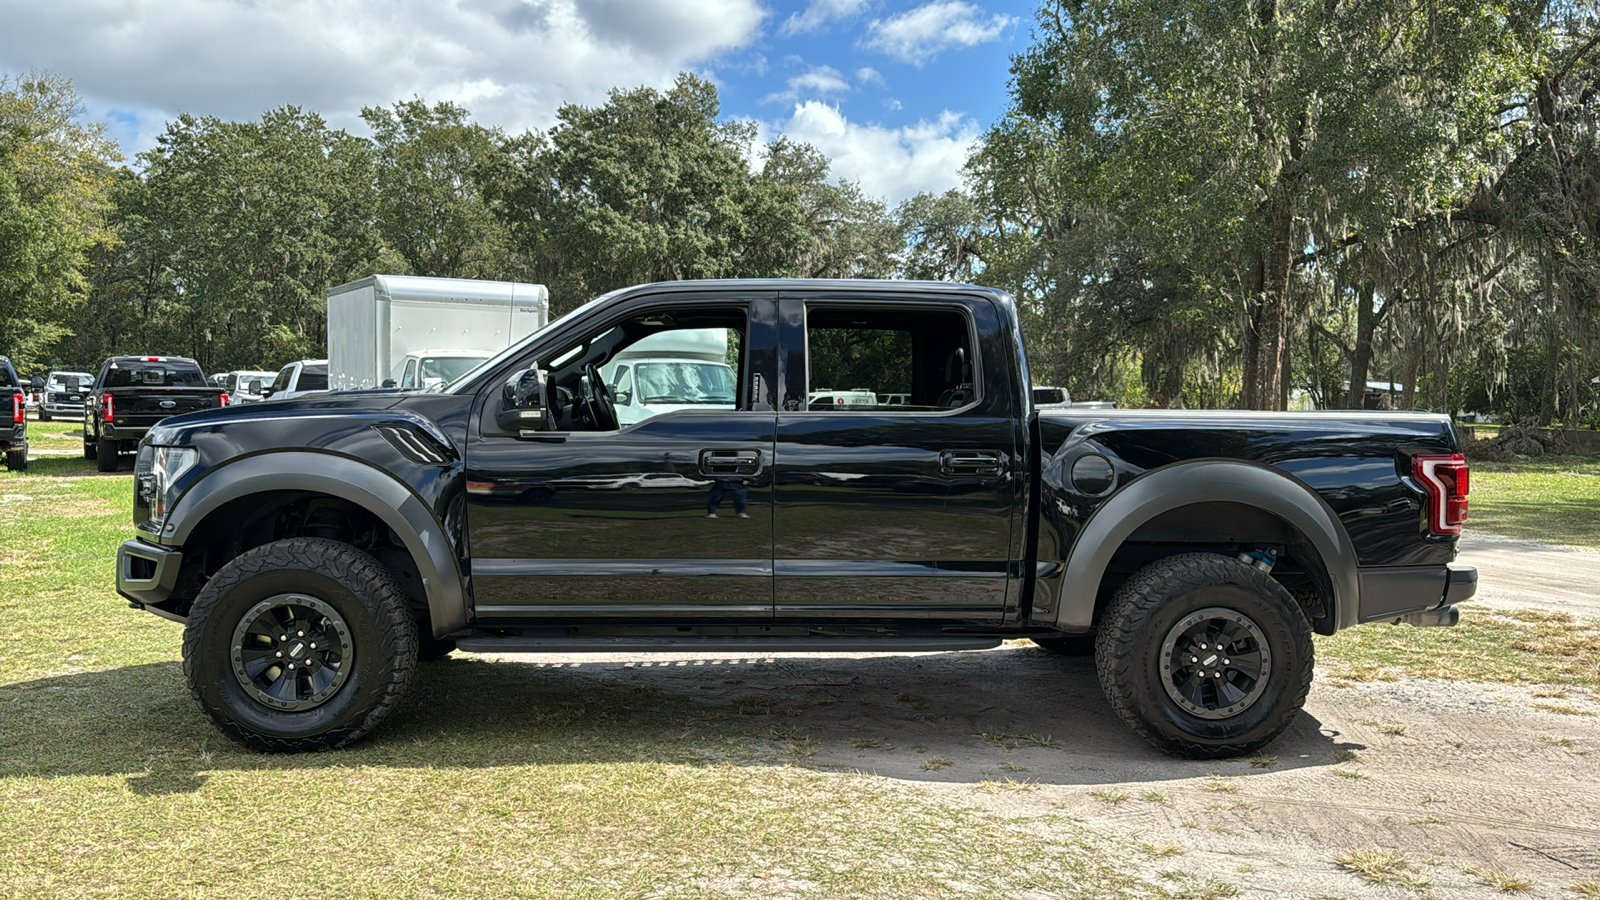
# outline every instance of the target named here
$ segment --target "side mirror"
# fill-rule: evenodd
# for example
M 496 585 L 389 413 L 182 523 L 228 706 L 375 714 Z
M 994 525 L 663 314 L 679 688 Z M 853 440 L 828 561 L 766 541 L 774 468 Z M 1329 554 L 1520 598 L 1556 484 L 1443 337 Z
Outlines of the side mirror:
M 256 379 L 248 382 L 245 389 L 247 393 L 259 395 L 263 394 L 263 386 L 261 380 Z
M 390 378 L 382 380 L 381 387 L 387 389 L 392 389 L 397 387 L 396 379 Z
M 30 384 L 31 389 L 36 391 L 41 390 L 45 387 L 45 379 L 41 376 L 36 375 L 31 378 Z
M 66 378 L 65 382 L 66 390 L 70 393 L 76 393 L 81 391 L 82 387 L 80 378 L 76 376 Z
M 512 374 L 503 385 L 495 422 L 500 428 L 516 433 L 529 430 L 542 430 L 546 424 L 545 393 L 546 384 L 544 375 L 535 364 L 527 369 Z
M 620 405 L 624 406 L 631 405 L 631 391 L 614 392 L 613 393 L 613 401 L 616 405 Z

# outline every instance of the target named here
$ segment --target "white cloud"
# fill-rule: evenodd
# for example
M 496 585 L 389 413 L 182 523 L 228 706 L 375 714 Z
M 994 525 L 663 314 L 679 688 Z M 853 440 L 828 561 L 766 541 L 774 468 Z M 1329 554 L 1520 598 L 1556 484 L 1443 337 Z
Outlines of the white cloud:
M 785 91 L 768 95 L 762 102 L 794 102 L 803 96 L 825 96 L 845 93 L 851 90 L 850 84 L 839 71 L 829 66 L 824 65 L 813 68 L 787 80 L 788 87 Z
M 981 9 L 962 0 L 938 0 L 886 19 L 874 20 L 869 27 L 869 34 L 865 44 L 903 62 L 921 66 L 945 49 L 973 46 L 998 39 L 1004 29 L 1017 21 L 1014 17 L 1001 14 L 985 17 Z
M 797 104 L 790 118 L 773 126 L 795 140 L 814 145 L 831 159 L 834 177 L 860 182 L 866 193 L 886 199 L 892 206 L 922 191 L 940 193 L 960 185 L 962 168 L 980 133 L 977 123 L 961 114 L 945 110 L 937 119 L 897 128 L 851 122 L 836 107 L 816 100 Z
M 5 3 L 5 27 L 0 29 L 0 71 L 50 70 L 71 77 L 90 109 L 117 113 L 110 128 L 131 152 L 147 148 L 168 119 L 181 112 L 248 120 L 287 102 L 321 112 L 333 125 L 361 129 L 358 113 L 362 105 L 386 105 L 418 94 L 429 101 L 454 100 L 469 106 L 478 121 L 514 130 L 549 126 L 562 102 L 598 103 L 612 87 L 668 86 L 680 71 L 711 63 L 755 40 L 765 14 L 758 0 L 461 0 L 295 0 L 279 3 L 231 0 L 52 0 Z
M 875 69 L 870 67 L 862 67 L 857 69 L 855 74 L 857 81 L 863 84 L 876 84 L 881 86 L 885 84 L 885 80 L 882 74 Z
M 780 36 L 790 37 L 795 35 L 816 33 L 833 22 L 851 18 L 859 14 L 867 4 L 868 0 L 812 0 L 805 10 L 789 17 L 779 29 Z

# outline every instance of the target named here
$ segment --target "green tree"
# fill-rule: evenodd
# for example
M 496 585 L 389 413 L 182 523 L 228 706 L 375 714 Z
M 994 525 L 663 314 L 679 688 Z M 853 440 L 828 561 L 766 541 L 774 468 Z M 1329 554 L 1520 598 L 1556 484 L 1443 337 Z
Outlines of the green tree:
M 750 123 L 720 121 L 716 87 L 686 73 L 665 93 L 651 88 L 612 91 L 607 104 L 592 108 L 568 104 L 559 111 L 557 125 L 547 134 L 528 134 L 507 143 L 513 167 L 497 181 L 496 209 L 510 225 L 537 278 L 551 287 L 554 307 L 559 311 L 606 290 L 648 281 L 789 274 L 793 270 L 800 208 L 798 191 L 776 179 L 757 179 L 746 158 L 755 136 Z
M 70 312 L 82 303 L 88 284 L 84 274 L 91 251 L 115 242 L 106 222 L 115 164 L 121 161 L 120 153 L 98 125 L 80 123 L 82 107 L 70 81 L 57 75 L 35 73 L 16 78 L 0 74 L 0 345 L 25 371 L 49 362 L 51 347 L 70 331 L 66 325 Z
M 373 131 L 380 232 L 385 245 L 405 261 L 405 274 L 468 278 L 507 278 L 515 275 L 507 227 L 494 214 L 485 192 L 485 181 L 503 168 L 506 139 L 501 132 L 471 122 L 467 109 L 447 101 L 431 106 L 416 98 L 386 107 L 367 107 L 360 114 Z
M 170 123 L 155 148 L 141 155 L 143 180 L 120 191 L 119 215 L 128 247 L 124 255 L 106 261 L 107 312 L 132 322 L 105 351 L 147 351 L 194 356 L 206 369 L 257 367 L 325 352 L 325 292 L 333 285 L 372 273 L 379 251 L 372 153 L 365 141 L 328 127 L 320 116 L 291 106 L 271 111 L 254 123 L 184 115 Z
M 1281 408 L 1288 394 L 1293 280 L 1302 256 L 1323 237 L 1385 234 L 1423 214 L 1460 207 L 1486 170 L 1475 150 L 1495 137 L 1495 108 L 1522 74 L 1526 52 L 1539 41 L 1539 3 L 1356 0 L 1169 0 L 1048 0 L 1039 11 L 1034 45 L 1015 59 L 1012 111 L 991 133 L 975 164 L 997 194 L 1034 206 L 1041 239 L 1061 245 L 1044 253 L 1059 265 L 1044 287 L 1080 296 L 1085 285 L 1123 282 L 1134 296 L 1156 288 L 1206 335 L 1219 317 L 1235 317 L 1242 404 L 1254 408 Z M 1100 251 L 1085 247 L 1070 234 L 1094 232 Z

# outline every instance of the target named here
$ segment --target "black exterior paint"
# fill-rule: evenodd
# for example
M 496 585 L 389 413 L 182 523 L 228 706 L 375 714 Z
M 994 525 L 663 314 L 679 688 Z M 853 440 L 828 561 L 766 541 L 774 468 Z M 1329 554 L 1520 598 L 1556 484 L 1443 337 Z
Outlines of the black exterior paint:
M 1295 414 L 1048 410 L 1033 417 L 1015 309 L 1006 294 L 971 286 L 893 282 L 756 281 L 654 284 L 608 295 L 557 321 L 471 381 L 446 393 L 354 392 L 231 407 L 166 420 L 146 440 L 196 447 L 201 463 L 182 478 L 168 531 L 140 530 L 142 540 L 182 549 L 174 535 L 228 523 L 185 521 L 187 492 L 202 480 L 225 480 L 234 461 L 294 450 L 292 467 L 315 468 L 319 453 L 360 463 L 362 477 L 403 486 L 453 549 L 472 624 L 708 622 L 1028 626 L 1029 599 L 1057 591 L 1075 540 L 1096 510 L 1144 475 L 1204 459 L 1249 460 L 1314 493 L 1335 512 L 1361 567 L 1404 567 L 1412 584 L 1418 567 L 1436 568 L 1442 586 L 1456 540 L 1428 536 L 1422 489 L 1409 478 L 1410 453 L 1456 451 L 1454 432 L 1443 416 L 1408 414 Z M 673 412 L 619 432 L 512 435 L 496 427 L 493 404 L 506 377 L 631 314 L 684 303 L 743 306 L 750 316 L 739 389 L 745 409 Z M 937 412 L 806 412 L 803 334 L 806 307 L 841 302 L 958 309 L 974 330 L 977 400 L 965 408 Z M 421 463 L 373 426 L 382 424 L 414 429 L 449 451 L 444 462 Z M 1088 453 L 1106 458 L 1114 470 L 1114 489 L 1081 494 L 1071 480 L 1072 463 Z M 940 470 L 941 453 L 954 450 L 995 451 L 1003 462 L 997 473 L 953 475 Z M 749 451 L 761 460 L 754 472 L 731 476 L 704 465 L 706 451 Z M 707 503 L 719 485 L 724 501 L 716 519 L 706 518 Z M 744 492 L 749 519 L 732 515 L 732 496 Z

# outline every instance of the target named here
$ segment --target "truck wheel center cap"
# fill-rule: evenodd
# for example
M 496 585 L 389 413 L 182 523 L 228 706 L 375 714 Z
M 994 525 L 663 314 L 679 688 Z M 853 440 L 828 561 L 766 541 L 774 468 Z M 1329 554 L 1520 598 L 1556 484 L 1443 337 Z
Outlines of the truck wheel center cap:
M 298 659 L 306 649 L 306 643 L 297 641 L 288 648 L 288 654 L 291 658 Z

